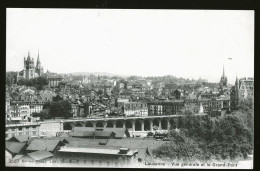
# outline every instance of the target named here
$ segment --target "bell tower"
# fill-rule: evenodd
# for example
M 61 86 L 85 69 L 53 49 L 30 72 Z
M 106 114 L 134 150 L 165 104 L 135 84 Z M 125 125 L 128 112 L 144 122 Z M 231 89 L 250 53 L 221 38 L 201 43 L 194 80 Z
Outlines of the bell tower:
M 25 72 L 24 77 L 25 79 L 29 79 L 34 78 L 35 72 L 34 63 L 34 59 L 30 57 L 30 52 L 28 52 L 28 54 L 27 59 L 24 59 L 24 72 L 25 70 L 24 74 Z

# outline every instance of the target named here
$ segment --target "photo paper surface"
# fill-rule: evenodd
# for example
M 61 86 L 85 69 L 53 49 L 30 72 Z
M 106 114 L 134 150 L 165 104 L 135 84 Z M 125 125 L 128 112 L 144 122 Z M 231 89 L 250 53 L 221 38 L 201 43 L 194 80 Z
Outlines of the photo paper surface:
M 252 169 L 254 149 L 254 10 L 206 10 L 98 9 L 18 8 L 7 8 L 6 31 L 6 56 L 5 163 L 6 167 L 68 167 L 133 168 L 163 168 Z

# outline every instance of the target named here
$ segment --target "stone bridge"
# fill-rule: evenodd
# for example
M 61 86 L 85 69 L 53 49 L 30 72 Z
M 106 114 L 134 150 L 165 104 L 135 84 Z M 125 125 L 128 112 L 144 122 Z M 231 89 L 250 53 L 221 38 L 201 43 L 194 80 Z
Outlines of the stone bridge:
M 61 130 L 74 130 L 74 127 L 102 127 L 119 128 L 123 128 L 132 129 L 132 131 L 153 131 L 154 126 L 157 126 L 158 130 L 167 130 L 178 127 L 177 126 L 177 122 L 178 117 L 182 117 L 184 115 L 166 115 L 162 116 L 152 116 L 130 117 L 126 117 L 104 118 L 91 118 L 77 119 L 63 120 L 59 123 L 61 123 Z M 195 114 L 197 117 L 204 116 L 207 114 Z

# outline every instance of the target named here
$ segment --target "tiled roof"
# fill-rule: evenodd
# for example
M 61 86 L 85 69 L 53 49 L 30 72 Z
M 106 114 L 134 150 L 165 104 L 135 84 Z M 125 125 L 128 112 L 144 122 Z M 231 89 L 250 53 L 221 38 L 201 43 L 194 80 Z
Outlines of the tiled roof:
M 59 140 L 55 139 L 54 140 L 48 139 L 36 139 L 32 140 L 32 141 L 26 149 L 26 150 L 39 151 L 44 150 L 49 151 L 51 151 L 55 150 L 55 149 L 59 143 L 63 143 Z
M 103 130 L 101 131 L 107 131 L 116 133 L 115 134 L 115 138 L 120 138 L 124 137 L 125 133 L 127 137 L 128 135 L 129 134 L 127 129 L 125 128 L 99 128 Z M 91 127 L 76 127 L 75 126 L 74 131 L 79 131 L 83 132 L 88 131 L 95 131 L 95 128 Z
M 26 143 L 16 142 L 6 141 L 5 144 L 6 149 L 12 153 L 12 154 L 16 154 L 20 152 L 22 150 Z
M 81 147 L 92 146 L 96 146 L 100 145 L 100 142 L 104 144 L 108 143 L 107 142 L 107 139 L 88 139 L 78 138 L 70 137 L 65 139 L 69 141 L 69 142 L 68 146 L 71 147 Z
M 73 131 L 75 132 L 71 132 L 70 131 L 69 136 L 76 137 L 93 137 L 94 135 L 94 131 L 88 131 L 84 132 L 78 131 Z
M 35 151 L 37 152 L 28 153 L 26 154 L 35 160 L 40 160 L 48 158 L 53 156 L 53 154 L 47 151 Z
M 102 154 L 119 155 L 128 155 L 132 156 L 135 152 L 134 151 L 130 151 L 126 154 L 121 154 L 119 153 L 119 149 L 106 149 L 90 148 L 85 148 L 69 147 L 66 147 L 62 148 L 58 151 L 63 152 L 79 153 L 83 153 L 98 154 Z
M 128 134 L 128 130 L 125 128 L 106 128 L 103 130 L 107 131 L 111 131 L 115 133 L 115 138 L 123 138 L 125 134 Z
M 27 142 L 29 140 L 29 136 L 25 134 L 21 135 L 15 136 L 9 139 L 8 141 L 22 142 Z
M 96 136 L 94 137 L 105 137 L 103 138 L 107 137 L 107 138 L 111 136 L 113 133 L 112 131 L 95 131 L 94 135 Z
M 17 160 L 23 157 L 25 155 L 16 155 L 13 159 L 13 160 Z
M 165 141 L 156 141 L 153 139 L 143 139 L 137 138 L 139 139 L 131 138 L 127 138 L 123 139 L 119 139 L 121 140 L 115 139 L 109 139 L 109 142 L 108 140 L 107 145 L 112 145 L 117 146 L 121 145 L 122 147 L 126 147 L 132 149 L 138 149 L 149 148 L 153 149 L 158 147 L 165 143 Z

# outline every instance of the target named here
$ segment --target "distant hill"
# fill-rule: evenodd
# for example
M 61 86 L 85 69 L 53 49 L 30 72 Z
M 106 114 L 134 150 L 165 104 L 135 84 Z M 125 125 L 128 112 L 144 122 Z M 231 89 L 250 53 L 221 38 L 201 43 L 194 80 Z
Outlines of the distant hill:
M 128 76 L 117 74 L 113 74 L 105 72 L 74 72 L 72 73 L 63 73 L 61 74 L 74 75 L 81 76 L 86 75 L 87 76 L 92 75 L 99 76 L 97 75 L 104 76 L 109 76 L 110 77 L 115 76 L 126 77 Z

